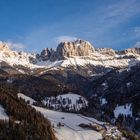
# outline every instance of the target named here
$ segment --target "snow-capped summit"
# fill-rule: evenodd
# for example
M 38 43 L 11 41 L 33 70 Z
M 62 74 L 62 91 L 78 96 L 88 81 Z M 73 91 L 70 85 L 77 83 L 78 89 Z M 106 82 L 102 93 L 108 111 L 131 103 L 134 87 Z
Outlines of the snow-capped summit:
M 5 62 L 11 66 L 18 65 L 24 66 L 26 67 L 30 67 L 34 64 L 32 64 L 35 59 L 36 59 L 36 55 L 34 54 L 23 52 L 12 51 L 8 45 L 8 43 L 4 42 L 0 42 L 0 62 Z
M 73 42 L 61 42 L 58 46 L 56 51 L 58 56 L 58 59 L 61 59 L 59 60 L 63 59 L 76 56 L 90 56 L 94 53 L 94 49 L 92 45 L 88 42 L 83 40 L 77 40 Z

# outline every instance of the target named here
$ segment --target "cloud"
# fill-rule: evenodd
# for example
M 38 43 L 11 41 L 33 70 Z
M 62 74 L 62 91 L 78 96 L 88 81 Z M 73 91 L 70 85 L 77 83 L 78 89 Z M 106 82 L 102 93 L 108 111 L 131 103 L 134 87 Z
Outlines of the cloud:
M 139 41 L 135 43 L 134 47 L 135 47 L 139 48 L 140 46 L 140 41 Z
M 19 51 L 24 49 L 26 47 L 21 43 L 17 43 L 10 41 L 6 41 L 5 43 L 12 49 L 14 50 L 18 50 Z
M 57 47 L 59 43 L 66 41 L 74 41 L 78 38 L 72 36 L 64 35 L 65 36 L 61 36 L 55 37 L 50 39 L 49 42 L 46 43 L 50 46 L 48 47 L 50 47 L 54 49 L 56 49 L 56 47 Z
M 68 41 L 73 41 L 77 39 L 76 37 L 68 36 L 60 36 L 58 37 L 57 37 L 53 40 L 55 40 L 57 44 L 61 42 Z

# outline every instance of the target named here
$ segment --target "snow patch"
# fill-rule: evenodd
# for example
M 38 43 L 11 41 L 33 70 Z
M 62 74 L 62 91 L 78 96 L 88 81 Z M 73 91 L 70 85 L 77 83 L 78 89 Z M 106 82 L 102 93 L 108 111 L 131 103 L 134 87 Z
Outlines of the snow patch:
M 106 98 L 101 98 L 101 105 L 107 104 L 109 102 L 107 102 Z
M 0 120 L 8 120 L 9 118 L 7 114 L 6 115 L 5 110 L 0 104 Z
M 131 116 L 132 116 L 132 111 L 131 104 L 125 104 L 127 105 L 117 106 L 114 111 L 115 118 L 119 118 L 118 117 L 120 114 L 128 116 L 128 115 Z
M 30 106 L 31 105 L 36 102 L 35 100 L 21 93 L 19 93 L 17 94 L 18 98 L 22 98 L 23 99 L 27 102 L 29 102 Z

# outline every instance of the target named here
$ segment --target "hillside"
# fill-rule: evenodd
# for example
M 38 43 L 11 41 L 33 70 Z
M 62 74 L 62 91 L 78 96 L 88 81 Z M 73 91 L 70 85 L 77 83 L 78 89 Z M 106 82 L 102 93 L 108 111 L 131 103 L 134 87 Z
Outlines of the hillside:
M 13 140 L 11 139 L 18 140 L 23 140 L 27 139 L 34 140 L 55 140 L 55 138 L 54 133 L 49 121 L 43 117 L 40 113 L 36 112 L 35 109 L 32 108 L 26 104 L 23 100 L 19 100 L 16 96 L 15 91 L 11 92 L 3 88 L 0 88 L 0 104 L 2 105 L 1 108 L 0 113 L 1 111 L 0 120 L 0 139 Z M 7 114 L 9 117 L 8 121 L 7 119 Z M 5 113 L 4 111 L 5 108 Z

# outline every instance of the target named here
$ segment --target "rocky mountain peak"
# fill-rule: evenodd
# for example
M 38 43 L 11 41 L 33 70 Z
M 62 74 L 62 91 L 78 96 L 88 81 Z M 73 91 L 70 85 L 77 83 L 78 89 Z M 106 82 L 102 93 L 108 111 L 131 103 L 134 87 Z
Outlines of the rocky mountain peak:
M 73 42 L 67 41 L 65 41 L 60 43 L 57 48 L 55 52 L 53 49 L 49 49 L 47 48 L 42 51 L 40 55 L 41 59 L 44 61 L 48 60 L 52 61 L 59 60 L 64 60 L 64 59 L 76 56 L 91 56 L 95 50 L 92 45 L 89 42 L 82 40 L 79 39 Z
M 51 51 L 47 48 L 46 48 L 42 50 L 41 55 L 42 60 L 45 61 L 49 60 L 49 59 L 51 55 Z
M 59 44 L 56 51 L 58 55 L 58 58 L 61 59 L 67 58 L 75 56 L 91 56 L 94 51 L 94 50 L 93 46 L 88 42 L 83 40 L 78 39 L 80 40 L 77 40 L 73 42 L 63 42 Z

